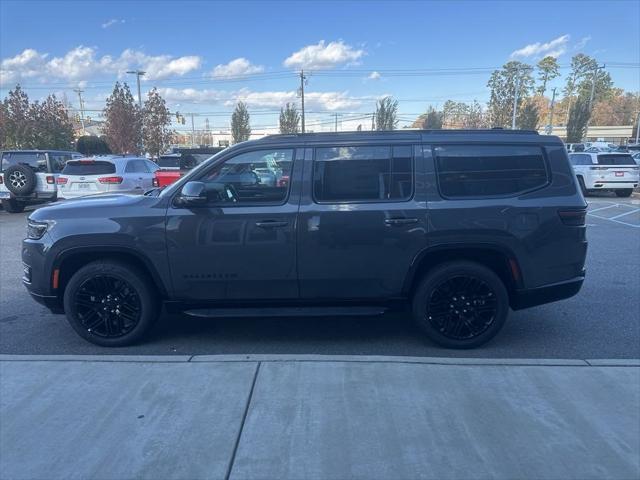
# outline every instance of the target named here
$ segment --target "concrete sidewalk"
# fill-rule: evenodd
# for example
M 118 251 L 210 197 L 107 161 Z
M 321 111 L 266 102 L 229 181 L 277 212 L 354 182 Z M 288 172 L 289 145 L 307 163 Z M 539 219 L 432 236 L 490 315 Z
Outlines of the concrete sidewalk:
M 248 479 L 384 479 L 589 478 L 640 479 L 640 360 L 495 360 L 395 357 L 241 356 L 165 357 L 97 356 L 5 356 L 0 356 L 0 479 L 184 479 L 217 478 Z

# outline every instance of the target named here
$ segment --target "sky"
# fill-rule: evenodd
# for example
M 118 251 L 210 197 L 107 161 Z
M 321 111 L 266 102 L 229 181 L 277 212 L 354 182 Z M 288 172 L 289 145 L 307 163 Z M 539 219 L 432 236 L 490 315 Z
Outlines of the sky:
M 87 115 L 97 118 L 116 80 L 128 82 L 136 96 L 135 77 L 125 72 L 137 69 L 146 71 L 141 84 L 143 97 L 148 90 L 157 86 L 172 112 L 194 113 L 195 128 L 202 128 L 207 119 L 212 130 L 228 128 L 230 113 L 238 99 L 247 102 L 255 131 L 277 126 L 277 111 L 286 101 L 299 103 L 300 69 L 307 71 L 305 98 L 308 125 L 315 130 L 334 129 L 336 114 L 340 129 L 352 129 L 369 120 L 377 99 L 388 94 L 398 99 L 401 125 L 409 123 L 429 106 L 440 107 L 445 100 L 487 102 L 489 94 L 486 84 L 492 70 L 513 59 L 533 64 L 546 55 L 557 56 L 562 75 L 549 86 L 562 88 L 572 55 L 582 52 L 607 65 L 616 87 L 635 92 L 640 92 L 640 1 L 522 1 L 500 2 L 466 1 L 360 1 L 288 2 L 268 1 L 202 2 L 184 1 L 28 1 L 0 0 L 0 93 L 2 97 L 19 82 L 33 100 L 54 93 L 67 96 L 73 107 L 79 106 L 74 88 L 82 87 Z M 175 129 L 190 129 L 190 125 L 176 125 Z

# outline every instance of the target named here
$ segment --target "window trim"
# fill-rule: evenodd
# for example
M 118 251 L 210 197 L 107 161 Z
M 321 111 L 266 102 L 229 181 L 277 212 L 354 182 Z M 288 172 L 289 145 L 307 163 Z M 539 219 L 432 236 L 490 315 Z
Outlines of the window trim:
M 454 143 L 443 143 L 423 144 L 423 148 L 428 147 L 432 156 L 438 192 L 441 198 L 449 200 L 474 200 L 493 199 L 514 198 L 548 187 L 552 181 L 552 175 L 547 156 L 544 146 L 540 144 L 516 143 L 479 143 L 458 142 Z M 539 186 L 509 194 L 496 195 L 452 196 L 448 196 L 443 194 L 440 183 L 440 172 L 438 162 L 438 156 L 435 152 L 435 148 L 439 146 L 511 146 L 515 147 L 524 146 L 533 146 L 541 150 L 542 157 L 547 179 L 545 183 Z
M 281 202 L 258 202 L 236 203 L 209 203 L 199 206 L 191 206 L 188 208 L 236 208 L 265 206 L 269 207 L 286 205 L 289 201 L 291 190 L 294 167 L 297 157 L 297 152 L 301 149 L 296 146 L 284 146 L 274 145 L 273 147 L 261 146 L 240 151 L 225 158 L 222 158 L 206 168 L 197 175 L 185 182 L 185 184 L 191 181 L 202 181 L 202 177 L 206 175 L 215 168 L 223 165 L 234 158 L 241 155 L 258 151 L 281 150 L 292 150 L 292 154 L 290 178 L 286 194 Z M 182 184 L 171 197 L 171 204 L 172 208 L 184 209 L 184 207 L 176 206 L 174 201 L 180 194 L 183 184 Z
M 384 203 L 404 203 L 411 202 L 415 197 L 416 190 L 415 185 L 415 174 L 416 156 L 415 147 L 420 144 L 413 143 L 371 143 L 316 145 L 308 147 L 312 149 L 312 154 L 310 182 L 310 192 L 312 201 L 316 204 L 321 205 L 367 204 Z M 314 186 L 315 178 L 316 150 L 320 148 L 360 147 L 379 147 L 386 146 L 390 148 L 390 160 L 393 160 L 393 147 L 407 146 L 411 148 L 411 193 L 409 197 L 400 199 L 386 199 L 354 200 L 324 201 L 316 199 Z

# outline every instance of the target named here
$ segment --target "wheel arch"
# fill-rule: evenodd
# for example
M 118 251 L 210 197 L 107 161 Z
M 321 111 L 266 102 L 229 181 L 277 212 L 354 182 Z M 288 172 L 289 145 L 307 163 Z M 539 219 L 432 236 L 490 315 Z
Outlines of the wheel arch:
M 91 262 L 101 260 L 113 260 L 122 262 L 136 267 L 145 273 L 149 278 L 160 296 L 165 299 L 169 297 L 169 291 L 158 272 L 151 261 L 144 255 L 134 249 L 120 246 L 87 246 L 85 247 L 75 247 L 62 251 L 56 258 L 53 265 L 53 270 L 59 270 L 59 285 L 57 291 L 57 296 L 61 297 L 71 277 L 83 266 Z
M 403 284 L 403 293 L 410 298 L 425 274 L 435 267 L 446 262 L 458 260 L 466 260 L 484 265 L 498 275 L 505 285 L 509 294 L 510 302 L 514 292 L 523 286 L 521 267 L 514 253 L 506 247 L 492 244 L 459 244 L 455 245 L 446 245 L 430 247 L 420 252 L 415 258 Z

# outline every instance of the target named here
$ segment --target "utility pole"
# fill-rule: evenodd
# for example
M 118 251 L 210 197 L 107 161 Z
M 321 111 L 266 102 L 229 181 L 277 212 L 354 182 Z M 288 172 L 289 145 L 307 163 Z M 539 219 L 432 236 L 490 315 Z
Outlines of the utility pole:
M 146 71 L 137 70 L 133 70 L 135 71 L 127 71 L 126 73 L 130 74 L 134 74 L 136 75 L 137 85 L 138 97 L 138 101 L 140 109 L 142 109 L 141 91 L 140 82 L 140 77 L 145 75 Z
M 338 117 L 342 114 L 336 113 L 334 113 L 335 120 L 335 124 L 334 131 L 337 132 L 338 130 Z
M 589 114 L 585 130 L 585 141 L 588 140 L 588 133 L 591 116 L 592 110 L 592 106 L 594 98 L 595 91 L 595 87 L 597 76 L 598 70 L 605 69 L 604 63 L 602 66 L 596 66 L 593 71 L 592 83 L 588 107 Z
M 192 137 L 192 145 L 195 146 L 195 136 L 194 117 L 194 113 L 190 113 L 189 115 L 191 116 Z
M 306 79 L 306 77 L 303 70 L 301 70 L 300 73 L 300 85 L 301 107 L 301 127 L 302 133 L 305 133 L 305 112 L 304 91 L 304 87 Z
M 516 129 L 516 119 L 517 107 L 519 90 L 520 82 L 519 71 L 516 71 L 516 79 L 514 97 L 513 109 L 512 118 L 512 129 Z
M 86 135 L 85 125 L 84 118 L 84 105 L 82 97 L 82 93 L 85 91 L 79 88 L 78 89 L 74 89 L 73 91 L 78 94 L 80 110 L 80 117 L 83 135 Z
M 375 129 L 375 111 L 373 114 L 372 112 L 372 116 L 371 129 L 373 132 Z
M 209 119 L 207 118 L 205 118 L 205 123 L 206 143 L 208 147 L 212 142 L 210 142 L 210 130 Z
M 553 129 L 553 117 L 555 101 L 556 92 L 556 88 L 553 88 L 552 93 L 552 98 L 550 106 L 549 119 L 547 127 L 546 132 L 549 136 L 552 133 Z

